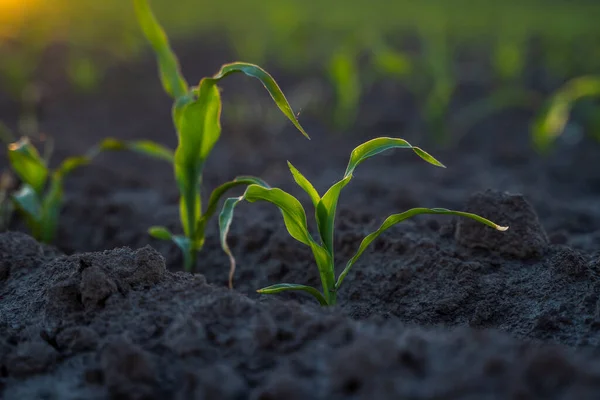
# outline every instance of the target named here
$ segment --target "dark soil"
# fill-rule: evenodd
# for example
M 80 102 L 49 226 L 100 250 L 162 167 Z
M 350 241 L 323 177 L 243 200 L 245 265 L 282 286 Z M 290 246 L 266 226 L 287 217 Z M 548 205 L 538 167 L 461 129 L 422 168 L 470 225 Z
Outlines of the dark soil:
M 258 288 L 281 281 L 319 286 L 317 270 L 308 250 L 287 235 L 278 209 L 264 204 L 241 204 L 232 225 L 231 243 L 238 262 L 234 291 L 227 290 L 228 262 L 218 244 L 216 220 L 210 225 L 206 246 L 199 258 L 197 275 L 180 272 L 181 256 L 172 244 L 151 239 L 145 229 L 157 223 L 178 231 L 177 194 L 169 165 L 126 153 L 107 154 L 68 178 L 66 202 L 56 247 L 43 246 L 21 232 L 0 234 L 0 393 L 4 399 L 511 399 L 600 399 L 600 192 L 599 145 L 586 139 L 574 144 L 559 142 L 555 152 L 543 158 L 530 149 L 528 132 L 529 113 L 512 109 L 481 122 L 458 142 L 442 148 L 423 135 L 401 133 L 414 124 L 416 105 L 405 91 L 390 82 L 382 99 L 368 94 L 359 121 L 349 135 L 332 134 L 310 116 L 302 121 L 314 140 L 308 142 L 290 126 L 275 134 L 254 124 L 242 126 L 227 121 L 227 105 L 224 110 L 224 131 L 206 169 L 204 186 L 209 189 L 240 174 L 253 174 L 302 198 L 311 217 L 308 201 L 294 184 L 284 161 L 291 160 L 323 192 L 342 175 L 351 149 L 362 141 L 381 135 L 404 137 L 430 151 L 449 167 L 441 170 L 425 163 L 409 151 L 395 151 L 362 164 L 341 197 L 336 235 L 338 267 L 342 267 L 365 235 L 376 229 L 387 215 L 417 206 L 445 207 L 475 212 L 511 228 L 504 234 L 465 220 L 421 216 L 393 228 L 375 242 L 344 281 L 337 308 L 323 309 L 302 293 L 267 297 L 256 294 Z M 43 130 L 57 139 L 56 159 L 82 152 L 104 137 L 147 138 L 175 146 L 168 100 L 159 87 L 152 58 L 139 65 L 122 66 L 109 73 L 99 93 L 87 96 L 59 90 L 48 95 L 42 118 Z M 184 70 L 196 73 L 190 80 L 209 74 L 229 59 L 209 49 L 199 62 L 196 49 L 183 59 Z M 237 77 L 224 86 L 224 98 L 238 89 L 268 106 L 270 99 L 250 81 Z M 285 91 L 300 90 L 305 78 L 273 72 Z M 15 126 L 14 105 L 1 103 L 0 118 Z

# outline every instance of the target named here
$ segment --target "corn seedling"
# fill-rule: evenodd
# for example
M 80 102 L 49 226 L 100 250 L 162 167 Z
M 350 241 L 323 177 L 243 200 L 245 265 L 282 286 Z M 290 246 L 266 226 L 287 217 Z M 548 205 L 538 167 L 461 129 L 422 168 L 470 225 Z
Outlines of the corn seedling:
M 95 147 L 84 156 L 79 156 L 67 158 L 54 170 L 49 169 L 47 160 L 42 157 L 26 136 L 8 145 L 8 157 L 12 169 L 22 182 L 19 189 L 12 193 L 11 197 L 17 211 L 21 213 L 34 238 L 45 243 L 51 243 L 55 238 L 63 197 L 63 184 L 65 176 L 78 167 L 88 164 L 94 156 L 98 153 L 99 149 Z
M 292 290 L 304 291 L 314 296 L 321 305 L 335 305 L 337 293 L 344 279 L 352 267 L 370 244 L 389 228 L 411 217 L 421 214 L 440 214 L 467 217 L 501 231 L 508 229 L 474 214 L 440 208 L 414 208 L 407 211 L 389 216 L 378 229 L 364 238 L 355 254 L 347 263 L 336 281 L 334 255 L 334 225 L 338 199 L 341 191 L 352 179 L 355 168 L 365 160 L 386 150 L 396 148 L 411 149 L 424 160 L 438 167 L 444 167 L 440 162 L 423 150 L 410 144 L 403 139 L 382 137 L 371 140 L 354 149 L 343 178 L 335 184 L 321 197 L 313 185 L 288 161 L 289 168 L 295 181 L 309 196 L 315 209 L 315 215 L 320 241 L 314 240 L 308 229 L 305 210 L 299 201 L 290 194 L 280 189 L 258 184 L 249 185 L 242 196 L 226 199 L 219 220 L 221 245 L 230 258 L 230 270 L 229 283 L 231 287 L 235 269 L 235 260 L 228 245 L 227 240 L 235 206 L 244 200 L 249 202 L 264 201 L 271 203 L 278 207 L 282 213 L 285 225 L 290 235 L 295 239 L 311 248 L 319 272 L 322 285 L 322 292 L 311 286 L 288 283 L 280 283 L 258 290 L 259 293 L 271 294 Z
M 358 62 L 358 53 L 357 48 L 350 46 L 345 46 L 333 54 L 328 65 L 328 75 L 335 91 L 335 107 L 333 115 L 333 121 L 336 128 L 341 130 L 346 129 L 352 125 L 356 119 L 359 107 L 361 92 L 361 85 Z
M 285 96 L 271 75 L 257 65 L 239 62 L 224 65 L 216 75 L 202 79 L 197 86 L 189 86 L 181 73 L 178 60 L 171 48 L 165 32 L 153 14 L 146 0 L 133 0 L 136 16 L 146 38 L 154 50 L 158 63 L 160 79 L 164 89 L 174 100 L 172 111 L 173 122 L 178 138 L 178 146 L 174 152 L 158 144 L 148 141 L 126 143 L 111 139 L 103 144 L 104 149 L 128 149 L 140 152 L 172 163 L 177 184 L 180 194 L 180 218 L 183 229 L 183 235 L 175 235 L 166 228 L 161 226 L 150 227 L 149 232 L 155 238 L 173 241 L 183 252 L 185 271 L 192 271 L 196 263 L 196 253 L 203 248 L 205 240 L 205 227 L 211 216 L 216 212 L 219 201 L 226 191 L 237 186 L 263 183 L 260 179 L 253 177 L 239 177 L 216 188 L 210 195 L 206 209 L 202 209 L 200 188 L 204 166 L 208 156 L 219 138 L 221 133 L 220 118 L 222 104 L 219 90 L 217 86 L 220 80 L 233 73 L 241 73 L 259 80 L 267 90 L 281 111 L 303 135 L 308 136 L 298 121 Z
M 536 118 L 532 127 L 532 139 L 535 146 L 539 151 L 547 151 L 555 140 L 562 134 L 569 119 L 573 105 L 584 98 L 595 97 L 600 97 L 600 76 L 584 76 L 570 80 L 552 95 L 546 105 Z

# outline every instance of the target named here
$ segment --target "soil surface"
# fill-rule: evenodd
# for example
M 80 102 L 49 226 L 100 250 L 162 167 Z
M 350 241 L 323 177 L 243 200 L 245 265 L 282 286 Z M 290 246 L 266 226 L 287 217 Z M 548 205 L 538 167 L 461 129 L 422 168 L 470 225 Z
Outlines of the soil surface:
M 408 92 L 392 82 L 367 94 L 357 123 L 348 134 L 333 134 L 314 117 L 300 118 L 313 139 L 307 142 L 290 124 L 273 131 L 251 123 L 240 125 L 229 120 L 225 104 L 223 134 L 207 165 L 203 183 L 207 191 L 239 174 L 255 175 L 300 197 L 314 226 L 310 202 L 293 183 L 285 162 L 289 159 L 322 193 L 342 176 L 352 147 L 375 136 L 399 136 L 425 148 L 449 168 L 443 169 L 426 164 L 410 151 L 395 150 L 361 164 L 351 184 L 342 193 L 336 225 L 337 264 L 342 269 L 365 235 L 377 228 L 387 215 L 418 206 L 459 209 L 477 213 L 511 228 L 504 234 L 463 219 L 421 216 L 394 227 L 375 242 L 345 279 L 336 307 L 325 310 L 304 294 L 258 295 L 256 289 L 281 281 L 321 287 L 309 250 L 288 236 L 278 210 L 267 204 L 240 204 L 231 229 L 230 242 L 238 263 L 233 290 L 227 290 L 228 262 L 218 243 L 216 219 L 208 227 L 208 239 L 194 275 L 179 271 L 183 259 L 174 245 L 152 239 L 145 230 L 160 223 L 178 232 L 177 193 L 169 165 L 126 153 L 105 154 L 67 179 L 66 198 L 56 247 L 41 245 L 27 235 L 18 219 L 10 232 L 0 234 L 0 397 L 7 399 L 468 399 L 600 399 L 600 215 L 600 146 L 584 138 L 576 143 L 559 141 L 554 152 L 543 158 L 530 148 L 528 132 L 531 113 L 512 109 L 482 121 L 459 140 L 442 147 L 424 135 L 413 134 L 418 109 Z M 109 72 L 98 93 L 82 96 L 49 83 L 41 121 L 43 131 L 56 139 L 55 160 L 81 153 L 104 137 L 151 139 L 174 147 L 176 140 L 170 121 L 170 104 L 159 85 L 152 57 L 139 64 L 122 66 Z M 209 46 L 199 60 L 197 48 L 180 46 L 184 71 L 192 71 L 190 82 L 213 72 L 229 58 Z M 222 86 L 226 102 L 239 92 L 270 107 L 270 99 L 256 83 L 238 76 Z M 290 75 L 271 69 L 285 92 L 301 93 L 314 77 Z M 16 123 L 14 103 L 1 101 L 0 117 L 13 127 Z M 464 85 L 459 99 L 467 99 L 480 89 Z

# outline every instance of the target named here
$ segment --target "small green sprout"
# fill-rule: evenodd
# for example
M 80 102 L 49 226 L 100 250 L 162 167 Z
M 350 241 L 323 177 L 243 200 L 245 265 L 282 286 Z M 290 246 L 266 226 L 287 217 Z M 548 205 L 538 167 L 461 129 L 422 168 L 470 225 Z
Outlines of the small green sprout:
M 181 73 L 178 60 L 171 48 L 165 32 L 153 14 L 147 0 L 133 0 L 138 21 L 146 38 L 155 52 L 159 68 L 159 74 L 164 89 L 174 100 L 172 115 L 173 121 L 178 137 L 178 145 L 175 151 L 149 141 L 142 141 L 125 143 L 114 139 L 109 139 L 103 143 L 103 148 L 115 150 L 128 149 L 173 163 L 175 177 L 180 194 L 180 218 L 183 229 L 183 235 L 175 235 L 166 228 L 161 226 L 150 227 L 149 232 L 155 238 L 172 241 L 183 251 L 185 271 L 192 271 L 196 263 L 196 255 L 203 247 L 205 240 L 205 228 L 208 221 L 216 211 L 220 198 L 230 189 L 240 185 L 265 184 L 259 178 L 245 176 L 239 177 L 216 188 L 210 195 L 206 209 L 202 210 L 200 189 L 205 162 L 221 134 L 220 118 L 222 105 L 218 84 L 220 80 L 233 73 L 241 73 L 259 80 L 267 90 L 281 111 L 303 135 L 309 138 L 297 119 L 285 96 L 271 75 L 257 65 L 239 62 L 224 65 L 219 72 L 212 77 L 203 78 L 197 86 L 189 86 Z
M 341 191 L 352 179 L 355 168 L 365 160 L 386 150 L 396 148 L 412 149 L 422 159 L 438 167 L 444 167 L 440 162 L 423 150 L 410 144 L 403 139 L 380 137 L 364 143 L 353 150 L 343 179 L 334 184 L 322 197 L 308 180 L 288 161 L 288 166 L 296 183 L 308 194 L 314 206 L 320 241 L 314 240 L 308 229 L 305 210 L 297 199 L 283 190 L 265 185 L 254 184 L 247 187 L 245 192 L 241 197 L 230 198 L 226 200 L 219 218 L 221 246 L 230 258 L 230 268 L 229 283 L 231 288 L 235 266 L 235 260 L 228 245 L 227 240 L 235 206 L 243 200 L 250 202 L 265 201 L 273 204 L 280 209 L 288 232 L 296 240 L 310 247 L 320 274 L 323 291 L 305 285 L 286 283 L 277 284 L 258 290 L 259 293 L 271 294 L 289 290 L 300 290 L 311 294 L 324 306 L 336 304 L 337 293 L 344 279 L 352 267 L 370 244 L 389 228 L 413 216 L 421 214 L 438 214 L 453 215 L 470 218 L 498 230 L 503 231 L 509 229 L 474 214 L 440 208 L 414 208 L 407 211 L 389 216 L 378 229 L 364 238 L 355 254 L 347 263 L 336 281 L 334 255 L 334 223 L 339 195 Z
M 65 176 L 78 167 L 88 164 L 94 156 L 98 153 L 99 149 L 95 147 L 84 156 L 78 156 L 67 158 L 54 170 L 50 170 L 47 164 L 47 160 L 42 157 L 26 136 L 8 146 L 8 157 L 12 169 L 22 182 L 20 187 L 11 197 L 16 208 L 24 217 L 33 237 L 44 243 L 51 243 L 55 238 L 63 197 L 63 184 Z
M 543 109 L 538 115 L 533 123 L 531 131 L 533 144 L 540 153 L 548 151 L 556 139 L 562 134 L 569 119 L 573 106 L 579 101 L 585 98 L 596 98 L 600 97 L 600 76 L 590 75 L 575 78 L 567 82 L 552 95 Z M 600 133 L 596 132 L 595 135 L 600 139 Z

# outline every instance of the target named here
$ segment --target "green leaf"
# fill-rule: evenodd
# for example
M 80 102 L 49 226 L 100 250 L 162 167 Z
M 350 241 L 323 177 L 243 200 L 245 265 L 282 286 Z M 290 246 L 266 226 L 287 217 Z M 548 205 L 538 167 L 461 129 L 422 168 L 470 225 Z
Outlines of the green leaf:
M 292 291 L 290 290 L 303 291 L 309 293 L 317 299 L 321 305 L 326 306 L 328 305 L 328 303 L 324 296 L 316 289 L 312 287 L 304 285 L 283 283 L 273 285 L 257 290 L 258 293 L 265 294 L 274 294 L 279 293 L 285 291 Z
M 19 141 L 12 143 L 8 146 L 8 155 L 11 166 L 15 172 L 23 182 L 29 185 L 36 192 L 38 196 L 41 196 L 49 173 L 48 169 L 44 161 L 40 156 L 36 148 L 32 145 L 27 137 L 23 137 Z
M 305 211 L 299 201 L 289 194 L 277 188 L 269 188 L 253 184 L 247 187 L 246 191 L 242 196 L 226 199 L 219 217 L 220 239 L 222 248 L 228 256 L 230 260 L 230 287 L 232 287 L 232 280 L 235 269 L 235 260 L 227 243 L 227 238 L 233 217 L 233 213 L 236 205 L 244 199 L 250 202 L 263 201 L 270 202 L 278 207 L 283 217 L 286 228 L 292 237 L 302 243 L 310 247 L 315 253 L 315 248 L 320 246 L 315 243 L 308 230 Z
M 336 105 L 334 113 L 334 121 L 337 128 L 344 129 L 350 126 L 355 121 L 359 104 L 361 92 L 361 83 L 359 77 L 357 58 L 355 50 L 349 47 L 345 47 L 334 54 L 329 62 L 328 71 L 329 78 L 333 85 L 336 93 L 335 101 Z
M 148 229 L 148 233 L 153 237 L 160 240 L 173 240 L 173 236 L 171 232 L 165 227 L 161 226 L 153 226 Z
M 116 151 L 129 150 L 137 153 L 166 161 L 172 163 L 174 162 L 174 151 L 158 143 L 148 140 L 128 141 L 124 141 L 113 138 L 107 138 L 101 142 L 100 147 L 99 145 L 100 150 L 107 150 Z
M 70 157 L 64 160 L 54 173 L 61 179 L 72 172 L 75 169 L 79 167 L 84 166 L 90 163 L 90 158 L 83 156 L 78 156 L 74 157 Z
M 343 271 L 338 278 L 335 288 L 338 289 L 350 269 L 371 243 L 385 231 L 395 225 L 407 219 L 420 214 L 439 214 L 459 216 L 469 218 L 484 224 L 500 231 L 506 231 L 508 227 L 501 226 L 489 220 L 475 214 L 439 208 L 427 209 L 429 208 L 414 208 L 404 212 L 389 216 L 377 230 L 364 238 L 359 247 L 356 253 L 348 263 Z
M 12 198 L 16 205 L 34 221 L 38 223 L 42 221 L 42 206 L 39 198 L 36 192 L 30 185 L 25 183 L 16 192 L 12 194 Z
M 550 146 L 563 131 L 570 116 L 571 110 L 575 102 L 587 97 L 600 97 L 600 76 L 583 76 L 570 81 L 554 93 L 543 109 L 538 115 L 532 127 L 532 139 L 534 144 L 539 151 L 546 151 Z
M 42 201 L 42 218 L 40 230 L 40 240 L 45 243 L 50 243 L 54 240 L 58 226 L 59 219 L 63 201 L 64 193 L 64 177 L 77 168 L 89 164 L 91 158 L 83 156 L 77 156 L 65 159 L 53 173 L 50 181 L 50 185 L 47 192 Z
M 42 201 L 42 220 L 40 224 L 40 240 L 45 243 L 51 243 L 55 237 L 64 195 L 63 184 L 63 176 L 60 170 L 56 170 L 52 176 L 49 189 Z M 66 171 L 70 167 L 75 168 L 75 166 L 77 158 L 72 158 L 73 163 L 68 163 L 65 169 Z
M 292 237 L 302 243 L 308 245 L 311 249 L 319 270 L 325 296 L 328 300 L 330 297 L 330 292 L 333 288 L 335 280 L 333 257 L 333 253 L 324 248 L 314 241 L 308 230 L 305 211 L 300 202 L 293 196 L 277 188 L 266 188 L 255 185 L 251 185 L 247 189 L 242 198 L 250 202 L 261 201 L 267 201 L 277 206 L 280 210 L 283 216 L 286 228 Z M 327 201 L 325 196 L 321 201 Z
M 176 181 L 181 194 L 180 209 L 181 220 L 186 236 L 194 239 L 196 226 L 201 214 L 201 205 L 199 190 L 203 167 L 209 154 L 220 135 L 221 129 L 220 123 L 221 103 L 219 91 L 213 80 L 203 78 L 197 91 L 198 97 L 195 101 L 182 105 L 180 111 L 175 111 L 179 138 L 179 143 L 175 153 L 174 163 Z
M 288 161 L 288 166 L 292 174 L 295 181 L 309 196 L 314 206 L 316 207 L 320 200 L 320 196 L 316 190 L 310 182 Z
M 392 48 L 384 44 L 380 44 L 373 49 L 373 62 L 376 68 L 383 74 L 387 76 L 393 76 L 397 78 L 408 76 L 413 70 L 413 66 L 410 59 L 407 55 Z
M 318 203 L 316 207 L 316 218 L 320 236 L 324 246 L 328 251 L 332 259 L 334 255 L 334 228 L 338 202 L 341 191 L 350 181 L 353 176 L 350 174 L 332 186 L 324 195 Z
M 305 245 L 310 246 L 314 241 L 308 230 L 306 214 L 304 209 L 299 201 L 294 197 L 288 193 L 278 188 L 267 188 L 256 185 L 249 185 L 242 198 L 250 202 L 266 201 L 275 205 L 279 208 L 283 216 L 286 228 L 292 237 Z
M 208 220 L 213 216 L 217 209 L 221 197 L 229 190 L 235 187 L 254 184 L 268 188 L 269 186 L 266 182 L 259 178 L 250 176 L 239 176 L 233 180 L 225 183 L 214 189 L 210 196 L 206 210 L 199 220 L 197 231 L 199 235 L 203 235 Z
M 138 22 L 146 38 L 153 48 L 156 55 L 160 71 L 160 78 L 165 91 L 172 97 L 177 98 L 185 95 L 188 90 L 188 85 L 181 73 L 179 63 L 176 56 L 171 48 L 167 37 L 163 29 L 153 14 L 147 0 L 134 0 L 134 6 Z
M 413 146 L 405 140 L 397 138 L 379 137 L 368 141 L 360 145 L 353 150 L 351 154 L 350 160 L 345 173 L 345 177 L 353 173 L 356 167 L 365 160 L 380 153 L 389 149 L 398 148 L 403 148 L 412 149 L 419 157 L 433 165 L 441 167 L 446 167 L 432 156 L 420 148 Z
M 229 231 L 233 217 L 234 208 L 239 202 L 243 200 L 243 196 L 232 198 L 226 199 L 219 217 L 220 240 L 222 248 L 229 258 L 230 264 L 229 278 L 228 280 L 230 289 L 233 289 L 233 278 L 236 267 L 236 262 L 227 242 Z
M 276 82 L 270 74 L 259 66 L 253 64 L 240 62 L 231 63 L 223 65 L 218 73 L 213 76 L 213 79 L 217 81 L 232 73 L 241 72 L 250 77 L 253 77 L 259 80 L 267 90 L 278 107 L 282 112 L 304 136 L 310 139 L 309 135 L 308 135 L 300 124 L 289 103 L 285 96 Z

